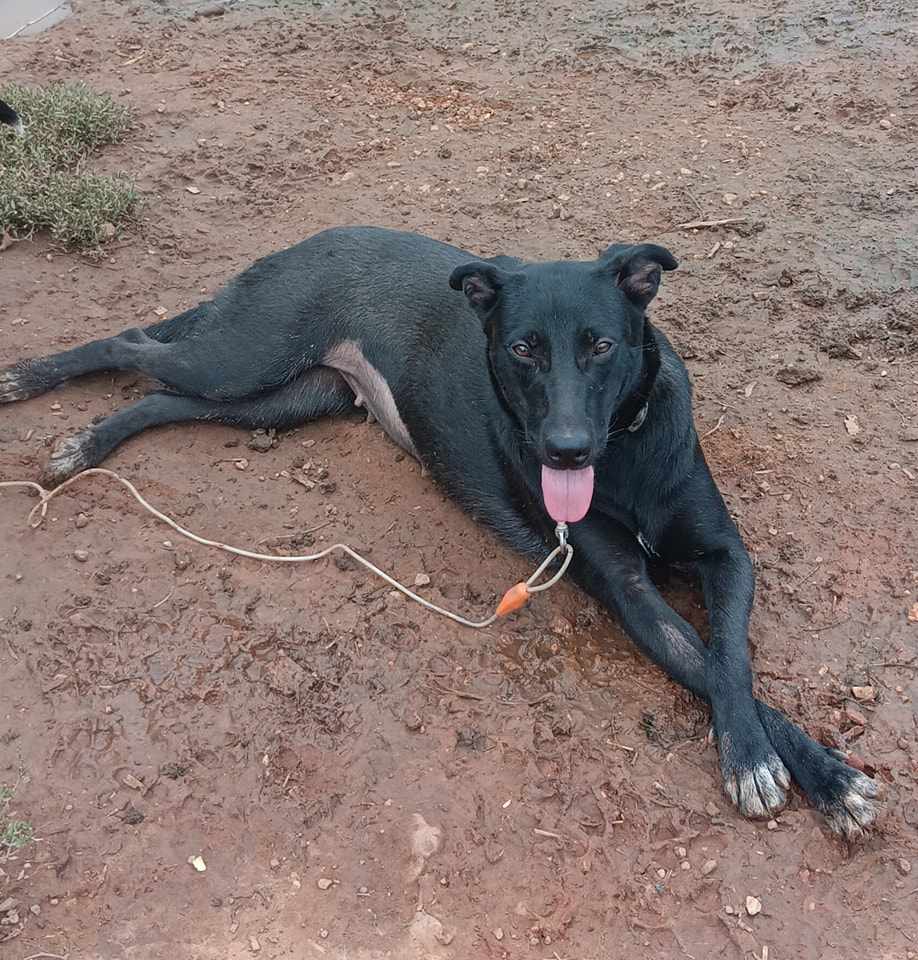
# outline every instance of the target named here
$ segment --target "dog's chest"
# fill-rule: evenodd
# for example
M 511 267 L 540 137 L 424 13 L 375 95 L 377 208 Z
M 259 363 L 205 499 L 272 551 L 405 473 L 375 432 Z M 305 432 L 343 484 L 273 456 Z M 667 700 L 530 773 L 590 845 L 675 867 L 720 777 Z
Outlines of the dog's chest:
M 364 407 L 373 418 L 378 421 L 389 438 L 417 459 L 418 455 L 407 429 L 398 411 L 391 389 L 383 376 L 365 357 L 359 345 L 353 341 L 342 341 L 336 345 L 323 357 L 322 364 L 338 371 L 355 394 L 355 405 Z

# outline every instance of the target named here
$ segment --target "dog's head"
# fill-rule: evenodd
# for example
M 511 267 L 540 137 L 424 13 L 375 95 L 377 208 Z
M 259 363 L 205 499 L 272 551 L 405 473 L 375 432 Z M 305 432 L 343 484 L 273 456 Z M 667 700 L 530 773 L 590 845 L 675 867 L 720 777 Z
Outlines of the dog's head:
M 543 495 L 553 518 L 577 520 L 586 512 L 592 492 L 592 467 L 604 451 L 615 414 L 640 382 L 644 368 L 644 311 L 658 291 L 662 270 L 674 270 L 678 263 L 668 249 L 652 244 L 611 246 L 597 261 L 529 264 L 505 269 L 495 263 L 479 261 L 456 268 L 449 279 L 452 288 L 463 292 L 480 319 L 488 339 L 491 369 L 503 400 L 522 425 L 528 443 L 543 468 Z

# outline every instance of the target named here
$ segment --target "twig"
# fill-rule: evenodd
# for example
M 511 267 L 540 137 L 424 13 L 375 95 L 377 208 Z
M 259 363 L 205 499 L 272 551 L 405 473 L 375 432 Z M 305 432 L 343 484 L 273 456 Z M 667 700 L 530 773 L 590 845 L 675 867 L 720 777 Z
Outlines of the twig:
M 24 958 L 24 960 L 66 960 L 66 958 L 59 955 L 43 952 L 37 953 Z
M 681 229 L 696 229 L 709 228 L 744 222 L 748 219 L 744 217 L 737 217 L 735 218 L 728 218 L 712 220 L 697 220 L 677 225 Z
M 702 435 L 701 440 L 705 439 L 719 429 L 723 424 L 726 415 L 722 414 L 717 421 L 716 425 Z
M 480 695 L 451 688 L 446 687 L 433 680 L 432 686 L 444 693 L 448 693 L 463 698 L 477 701 L 486 702 L 488 698 Z
M 918 655 L 906 660 L 894 661 L 874 662 L 868 663 L 866 666 L 870 668 L 903 668 L 918 669 L 918 666 L 915 665 L 915 661 L 918 660 Z
M 55 6 L 38 17 L 26 23 L 4 38 L 7 40 L 13 39 L 25 30 L 48 17 L 62 7 L 66 6 L 70 0 L 63 0 Z

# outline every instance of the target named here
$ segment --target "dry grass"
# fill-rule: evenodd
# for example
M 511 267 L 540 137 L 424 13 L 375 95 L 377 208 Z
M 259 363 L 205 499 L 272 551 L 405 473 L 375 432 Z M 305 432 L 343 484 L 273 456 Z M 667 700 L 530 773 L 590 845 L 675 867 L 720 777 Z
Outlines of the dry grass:
M 70 247 L 95 248 L 115 234 L 117 225 L 129 217 L 138 204 L 138 195 L 132 182 L 126 177 L 94 174 L 86 169 L 89 158 L 103 146 L 122 140 L 131 127 L 130 110 L 81 84 L 64 84 L 41 88 L 29 88 L 11 84 L 0 88 L 0 97 L 16 109 L 26 126 L 26 136 L 18 136 L 10 127 L 0 127 L 0 230 L 22 240 L 45 230 L 55 240 Z

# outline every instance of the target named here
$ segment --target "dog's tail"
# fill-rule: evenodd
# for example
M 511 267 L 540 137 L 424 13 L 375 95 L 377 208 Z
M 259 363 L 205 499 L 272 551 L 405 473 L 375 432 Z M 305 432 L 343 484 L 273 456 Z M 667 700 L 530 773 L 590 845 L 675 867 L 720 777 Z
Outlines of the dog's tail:
M 18 135 L 24 135 L 24 127 L 21 119 L 15 110 L 4 101 L 0 100 L 0 123 L 6 124 L 12 127 Z

